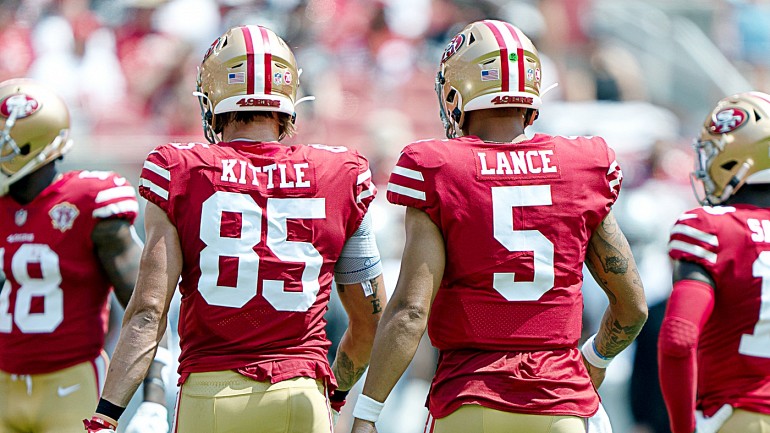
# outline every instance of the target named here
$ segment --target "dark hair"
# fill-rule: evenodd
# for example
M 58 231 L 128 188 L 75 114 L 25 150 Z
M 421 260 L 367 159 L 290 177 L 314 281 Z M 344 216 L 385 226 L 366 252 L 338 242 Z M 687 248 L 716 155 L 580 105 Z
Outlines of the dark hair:
M 279 139 L 293 136 L 296 132 L 294 124 L 291 118 L 288 114 L 269 111 L 232 111 L 216 115 L 216 127 L 214 132 L 218 134 L 222 132 L 225 126 L 232 123 L 241 123 L 245 124 L 253 122 L 256 118 L 274 118 L 274 114 L 277 114 L 277 119 L 279 123 Z

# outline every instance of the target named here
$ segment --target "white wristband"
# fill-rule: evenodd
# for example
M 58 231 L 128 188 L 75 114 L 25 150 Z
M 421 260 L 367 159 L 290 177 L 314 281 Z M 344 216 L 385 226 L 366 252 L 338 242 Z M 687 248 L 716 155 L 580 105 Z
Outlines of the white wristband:
M 358 398 L 355 406 L 353 410 L 353 417 L 372 422 L 376 422 L 384 406 L 384 402 L 379 402 L 361 393 Z
M 588 338 L 581 348 L 582 353 L 588 363 L 598 368 L 607 368 L 609 364 L 610 364 L 614 357 L 607 357 L 599 353 L 596 348 L 595 344 L 595 340 L 596 334 L 594 334 Z

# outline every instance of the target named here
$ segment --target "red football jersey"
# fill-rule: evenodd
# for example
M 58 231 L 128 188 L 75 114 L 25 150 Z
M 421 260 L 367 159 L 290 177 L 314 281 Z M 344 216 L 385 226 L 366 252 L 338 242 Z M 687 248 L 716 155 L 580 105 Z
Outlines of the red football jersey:
M 441 230 L 446 246 L 446 266 L 441 285 L 434 301 L 427 328 L 432 342 L 440 351 L 440 359 L 429 397 L 429 409 L 436 419 L 446 416 L 463 404 L 472 403 L 510 412 L 591 416 L 597 409 L 599 401 L 576 346 L 582 329 L 582 268 L 590 235 L 609 212 L 619 192 L 622 174 L 612 151 L 601 138 L 566 138 L 538 134 L 529 140 L 515 144 L 488 144 L 473 136 L 448 140 L 420 141 L 405 147 L 389 181 L 387 197 L 391 202 L 424 210 Z
M 184 254 L 180 289 L 182 296 L 179 329 L 181 351 L 179 371 L 184 380 L 186 373 L 235 369 L 261 380 L 279 381 L 300 376 L 319 378 L 332 377 L 326 354 L 331 343 L 326 339 L 324 314 L 327 309 L 334 266 L 346 241 L 358 228 L 376 191 L 366 159 L 347 148 L 318 145 L 285 146 L 279 143 L 236 142 L 213 145 L 196 143 L 163 145 L 151 152 L 143 166 L 140 194 L 162 208 L 177 229 Z
M 672 228 L 668 254 L 674 259 L 697 263 L 707 270 L 715 282 L 713 310 L 698 340 L 697 406 L 709 416 L 727 402 L 736 408 L 770 414 L 770 209 L 741 204 L 733 206 L 705 207 L 692 210 L 683 214 Z
M 137 215 L 138 206 L 134 188 L 122 177 L 110 172 L 75 171 L 63 174 L 27 205 L 20 205 L 8 195 L 0 197 L 0 262 L 7 281 L 0 294 L 0 370 L 15 374 L 38 374 L 52 372 L 79 363 L 95 359 L 103 348 L 108 312 L 108 299 L 112 286 L 95 253 L 91 235 L 96 224 L 103 219 L 122 218 L 133 222 Z

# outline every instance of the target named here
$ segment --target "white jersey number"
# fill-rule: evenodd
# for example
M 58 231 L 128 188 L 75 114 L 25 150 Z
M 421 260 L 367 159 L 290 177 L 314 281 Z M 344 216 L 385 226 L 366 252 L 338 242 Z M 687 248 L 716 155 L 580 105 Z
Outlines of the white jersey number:
M 46 244 L 23 244 L 12 257 L 10 273 L 19 285 L 12 314 L 10 310 L 10 282 L 6 281 L 5 287 L 0 292 L 0 332 L 10 333 L 14 322 L 22 333 L 51 333 L 63 322 L 63 291 L 60 286 L 62 281 L 58 255 Z M 32 312 L 32 300 L 36 297 L 43 299 L 43 312 Z M 30 265 L 39 265 L 40 277 L 29 276 Z M 0 248 L 0 263 L 4 263 L 4 249 Z
M 253 250 L 261 241 L 263 211 L 250 196 L 238 193 L 218 191 L 203 203 L 200 231 L 200 238 L 207 245 L 200 253 L 201 276 L 199 282 L 199 291 L 209 305 L 240 308 L 257 295 L 260 256 Z M 277 311 L 306 312 L 314 303 L 320 288 L 318 279 L 323 261 L 322 256 L 310 242 L 287 241 L 287 219 L 325 219 L 325 200 L 321 198 L 268 198 L 266 207 L 267 225 L 266 245 L 276 257 L 283 261 L 305 263 L 302 279 L 302 291 L 285 291 L 283 280 L 263 280 L 263 296 Z M 236 287 L 223 286 L 218 283 L 220 274 L 219 267 L 221 257 L 235 257 L 238 261 Z M 222 216 L 224 212 L 241 214 L 241 229 L 238 237 L 221 237 Z
M 533 206 L 552 206 L 552 198 L 550 185 L 533 185 L 527 186 L 493 187 L 492 192 L 494 238 L 511 252 L 532 251 L 534 256 L 534 277 L 532 282 L 520 281 L 514 281 L 515 273 L 494 273 L 493 287 L 508 301 L 533 301 L 538 299 L 549 290 L 553 288 L 555 279 L 554 264 L 554 245 L 539 230 L 514 230 L 512 211 L 514 207 Z
M 762 251 L 753 265 L 753 276 L 762 279 L 761 288 L 761 301 L 758 320 L 754 326 L 754 330 L 752 334 L 742 334 L 739 348 L 739 353 L 745 355 L 766 358 L 770 358 L 770 251 Z

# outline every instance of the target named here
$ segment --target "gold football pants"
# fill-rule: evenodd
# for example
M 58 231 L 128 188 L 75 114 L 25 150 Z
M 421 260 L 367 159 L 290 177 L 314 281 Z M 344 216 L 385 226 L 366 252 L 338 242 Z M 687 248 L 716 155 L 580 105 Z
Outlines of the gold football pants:
M 584 418 L 573 416 L 540 415 L 516 413 L 501 411 L 476 405 L 464 405 L 446 417 L 437 420 L 429 417 L 425 432 L 430 433 L 586 433 L 586 422 Z
M 295 378 L 272 384 L 268 382 L 258 382 L 232 371 L 220 371 L 216 372 L 192 373 L 182 386 L 178 397 L 175 433 L 223 433 L 227 432 L 250 433 L 332 433 L 331 414 L 327 401 L 325 387 L 322 381 L 303 377 Z
M 84 429 L 82 420 L 92 416 L 97 404 L 100 387 L 99 383 L 103 380 L 106 363 L 105 359 L 100 358 L 92 362 L 84 362 L 52 373 L 28 375 L 16 375 L 0 371 L 0 432 L 7 433 L 31 432 L 38 433 L 82 433 Z

